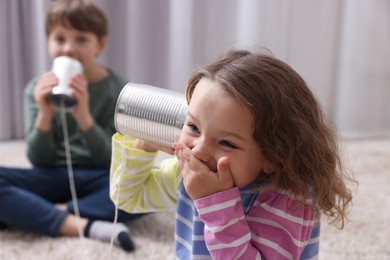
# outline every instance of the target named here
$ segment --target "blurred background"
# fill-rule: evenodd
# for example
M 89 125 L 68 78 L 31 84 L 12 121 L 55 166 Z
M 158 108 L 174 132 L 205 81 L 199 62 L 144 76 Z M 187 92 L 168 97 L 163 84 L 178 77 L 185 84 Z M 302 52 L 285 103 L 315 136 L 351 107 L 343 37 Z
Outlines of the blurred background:
M 131 81 L 149 84 L 177 91 L 184 92 L 187 78 L 195 67 L 212 61 L 228 50 L 234 48 L 244 48 L 255 50 L 265 47 L 277 57 L 292 66 L 306 81 L 322 105 L 327 116 L 335 125 L 344 138 L 390 137 L 390 0 L 301 0 L 297 1 L 285 0 L 102 0 L 95 0 L 109 18 L 109 34 L 107 50 L 99 59 L 101 63 L 115 70 Z M 51 62 L 48 56 L 44 26 L 46 10 L 50 0 L 0 0 L 0 140 L 23 138 L 23 91 L 26 84 L 31 78 L 51 69 Z

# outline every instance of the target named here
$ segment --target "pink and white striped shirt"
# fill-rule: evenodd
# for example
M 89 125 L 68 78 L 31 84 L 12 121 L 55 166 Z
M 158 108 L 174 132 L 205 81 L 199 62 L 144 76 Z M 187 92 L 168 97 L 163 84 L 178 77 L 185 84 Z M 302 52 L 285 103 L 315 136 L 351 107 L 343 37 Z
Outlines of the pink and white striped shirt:
M 252 186 L 241 190 L 234 188 L 193 201 L 197 212 L 193 220 L 193 227 L 199 230 L 201 223 L 195 224 L 198 214 L 200 222 L 204 224 L 204 238 L 207 248 L 213 259 L 314 259 L 318 258 L 319 232 L 319 226 L 317 214 L 313 209 L 311 198 L 304 198 L 299 195 L 289 193 L 282 190 L 266 190 L 254 192 Z M 200 231 L 192 230 L 193 236 L 198 233 Z M 193 253 L 191 258 L 195 259 L 201 256 L 195 257 Z M 180 217 L 180 204 L 178 210 Z

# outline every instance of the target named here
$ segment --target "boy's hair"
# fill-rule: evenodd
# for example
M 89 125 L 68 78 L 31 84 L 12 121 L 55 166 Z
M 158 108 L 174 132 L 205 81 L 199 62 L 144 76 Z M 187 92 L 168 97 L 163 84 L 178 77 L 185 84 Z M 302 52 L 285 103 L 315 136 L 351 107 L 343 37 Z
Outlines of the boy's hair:
M 47 11 L 46 20 L 46 34 L 48 37 L 53 28 L 58 25 L 61 25 L 67 28 L 71 28 L 82 31 L 92 32 L 100 39 L 108 34 L 108 24 L 107 19 L 105 15 L 100 8 L 88 0 L 53 0 L 50 4 Z
M 275 58 L 270 54 L 256 54 L 243 50 L 229 51 L 225 56 L 215 62 L 194 71 L 188 81 L 186 94 L 188 103 L 196 86 L 200 79 L 207 78 L 215 82 L 231 95 L 251 113 L 252 117 L 253 137 L 261 150 L 265 158 L 275 166 L 275 171 L 271 174 L 260 174 L 260 179 L 267 179 L 271 186 L 297 192 L 307 191 L 309 186 L 313 189 L 316 204 L 320 207 L 321 211 L 335 220 L 341 220 L 342 227 L 352 196 L 350 190 L 345 186 L 344 178 L 348 178 L 342 164 L 339 151 L 337 136 L 326 121 L 318 102 L 302 78 L 287 64 Z

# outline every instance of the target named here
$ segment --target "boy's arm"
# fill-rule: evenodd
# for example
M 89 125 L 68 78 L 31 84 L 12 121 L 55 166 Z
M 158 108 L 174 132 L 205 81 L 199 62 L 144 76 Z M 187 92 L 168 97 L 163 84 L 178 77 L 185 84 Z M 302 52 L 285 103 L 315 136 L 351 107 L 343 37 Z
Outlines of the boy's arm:
M 119 95 L 123 87 L 128 81 L 110 70 L 109 71 L 109 76 L 101 83 L 97 85 L 101 91 L 97 92 L 95 91 L 90 93 L 90 103 L 94 105 L 91 108 L 91 112 L 94 121 L 92 127 L 85 131 L 80 131 L 86 148 L 89 150 L 91 159 L 96 166 L 103 167 L 110 167 L 110 163 L 112 155 L 111 150 L 112 145 L 111 140 L 113 135 L 116 131 L 114 119 L 116 103 Z M 104 82 L 103 88 L 101 87 Z M 93 88 L 97 86 L 92 86 Z
M 177 190 L 181 179 L 180 174 L 180 170 L 176 158 L 167 159 L 162 162 L 159 168 L 155 168 L 155 160 L 157 152 L 152 153 L 137 149 L 132 148 L 134 139 L 130 137 L 125 137 L 117 133 L 113 136 L 112 143 L 112 155 L 110 179 L 110 196 L 115 205 L 124 210 L 132 213 L 153 212 L 171 210 L 175 210 L 177 199 Z
M 33 78 L 27 85 L 24 92 L 24 116 L 25 138 L 27 145 L 27 155 L 30 161 L 33 165 L 44 166 L 51 166 L 53 162 L 53 156 L 55 156 L 55 149 L 56 149 L 53 137 L 53 130 L 43 133 L 38 131 L 35 126 L 35 123 L 38 111 L 38 108 L 34 98 L 34 88 L 37 83 L 38 78 Z
M 112 133 L 115 132 L 115 127 L 110 125 L 112 120 L 108 121 L 107 119 L 107 125 L 111 126 L 104 128 L 95 122 L 92 127 L 85 132 L 80 132 L 84 140 L 84 144 L 91 154 L 90 158 L 96 166 L 108 168 L 110 166 L 111 154 L 111 141 Z

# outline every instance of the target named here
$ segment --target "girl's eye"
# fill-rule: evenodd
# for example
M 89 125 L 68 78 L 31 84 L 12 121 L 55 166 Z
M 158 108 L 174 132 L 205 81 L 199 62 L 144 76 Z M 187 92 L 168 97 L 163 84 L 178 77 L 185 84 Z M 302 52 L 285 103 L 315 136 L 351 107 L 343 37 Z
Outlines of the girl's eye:
M 199 132 L 199 130 L 196 125 L 192 124 L 188 124 L 188 126 L 192 132 L 200 133 Z
M 224 140 L 223 140 L 219 142 L 221 145 L 231 148 L 235 148 L 233 149 L 237 148 L 237 146 L 228 141 Z

